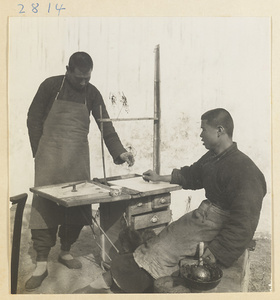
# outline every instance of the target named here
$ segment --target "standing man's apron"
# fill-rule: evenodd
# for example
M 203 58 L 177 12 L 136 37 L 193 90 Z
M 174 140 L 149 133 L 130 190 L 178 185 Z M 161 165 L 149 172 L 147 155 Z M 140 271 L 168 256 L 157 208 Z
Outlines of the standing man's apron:
M 90 180 L 90 169 L 88 137 L 90 120 L 86 102 L 84 104 L 57 99 L 58 94 L 44 123 L 43 132 L 35 158 L 35 187 L 84 180 Z M 51 228 L 61 224 L 81 224 L 85 225 L 89 223 L 84 217 L 84 213 L 91 221 L 91 206 L 87 205 L 76 207 L 66 208 L 58 205 L 52 201 L 36 195 L 34 195 L 32 205 L 30 221 L 30 229 L 40 229 Z

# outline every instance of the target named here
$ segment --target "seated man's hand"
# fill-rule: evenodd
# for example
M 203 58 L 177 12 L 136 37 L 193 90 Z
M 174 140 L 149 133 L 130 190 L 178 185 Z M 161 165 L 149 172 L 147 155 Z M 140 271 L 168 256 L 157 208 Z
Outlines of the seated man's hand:
M 216 263 L 216 259 L 214 255 L 212 253 L 209 248 L 206 248 L 206 249 L 202 256 L 203 262 L 208 264 L 212 264 Z
M 130 152 L 125 152 L 121 154 L 120 157 L 123 161 L 127 162 L 128 166 L 130 167 L 134 165 L 135 160 L 133 154 Z
M 149 171 L 144 172 L 142 176 L 145 181 L 160 181 L 160 177 L 156 172 L 152 170 L 147 170 Z

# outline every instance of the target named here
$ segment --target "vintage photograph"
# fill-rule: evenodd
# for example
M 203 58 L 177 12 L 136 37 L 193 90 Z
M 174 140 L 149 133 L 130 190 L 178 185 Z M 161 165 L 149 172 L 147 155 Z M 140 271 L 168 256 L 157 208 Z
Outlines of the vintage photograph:
M 271 292 L 273 279 L 271 269 L 272 220 L 271 213 L 272 190 L 271 175 L 271 19 L 266 17 L 26 17 L 9 17 L 8 51 L 9 169 L 11 268 L 11 294 L 107 294 L 200 293 Z

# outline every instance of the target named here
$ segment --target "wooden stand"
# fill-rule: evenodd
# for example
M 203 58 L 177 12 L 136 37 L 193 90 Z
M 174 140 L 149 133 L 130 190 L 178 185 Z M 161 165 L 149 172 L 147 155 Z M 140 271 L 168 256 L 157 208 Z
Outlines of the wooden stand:
M 171 212 L 169 208 L 170 200 L 170 194 L 164 194 L 163 196 L 151 197 L 144 197 L 131 204 L 131 203 L 114 204 L 108 203 L 100 205 L 101 225 L 111 239 L 117 243 L 119 233 L 123 227 L 122 223 L 125 219 L 126 226 L 130 226 L 134 229 L 141 229 L 151 227 L 157 227 L 157 231 L 159 231 L 171 221 Z M 160 48 L 158 44 L 154 49 L 155 57 L 154 90 L 154 118 L 148 118 L 107 119 L 103 119 L 102 107 L 100 105 L 100 121 L 101 139 L 102 159 L 104 179 L 104 183 L 107 184 L 104 149 L 103 132 L 103 122 L 134 121 L 151 120 L 154 122 L 153 139 L 153 168 L 159 175 L 160 171 L 160 89 Z M 103 249 L 107 249 L 108 247 L 114 252 L 108 255 L 111 257 L 117 252 L 109 246 L 103 234 L 101 235 L 101 242 Z M 164 207 L 164 211 L 153 213 L 154 209 L 157 211 Z M 165 202 L 161 205 L 156 204 L 157 200 Z M 105 262 L 106 259 L 104 251 L 103 250 L 102 258 Z
M 103 123 L 109 122 L 130 121 L 153 121 L 154 126 L 153 133 L 153 168 L 159 175 L 160 171 L 160 119 L 161 115 L 160 102 L 160 47 L 161 46 L 157 45 L 154 50 L 155 56 L 155 61 L 154 84 L 154 117 L 142 118 L 117 118 L 113 119 L 109 118 L 103 118 L 102 106 L 100 106 L 100 118 L 96 121 L 100 122 L 101 140 L 102 159 L 104 179 L 104 183 L 107 184 L 106 173 L 105 161 L 104 150 L 104 145 L 103 134 L 104 136 L 103 127 Z
M 106 178 L 109 184 L 124 186 L 124 191 L 131 193 L 131 199 L 129 200 L 115 203 L 100 203 L 100 225 L 119 250 L 121 250 L 121 245 L 119 239 L 119 233 L 127 227 L 141 232 L 147 229 L 152 229 L 157 234 L 171 221 L 172 215 L 170 208 L 171 200 L 171 196 L 170 192 L 172 191 L 181 189 L 181 187 L 177 185 L 173 185 L 168 183 L 164 183 L 160 186 L 156 184 L 146 183 L 144 181 L 139 175 L 134 174 L 121 177 Z M 117 253 L 116 250 L 113 248 L 105 237 L 101 234 L 101 242 L 104 248 L 112 260 Z M 102 255 L 102 260 L 107 263 L 110 263 L 103 250 Z M 132 186 L 135 185 L 135 190 L 125 187 L 126 186 Z M 143 184 L 138 185 L 139 179 Z M 146 185 L 148 190 L 144 191 Z
M 111 261 L 106 254 L 107 253 L 111 259 L 118 253 L 112 243 L 120 250 L 120 246 L 118 240 L 119 233 L 125 226 L 131 226 L 133 229 L 140 230 L 147 228 L 151 228 L 157 233 L 171 221 L 170 201 L 170 192 L 181 189 L 181 186 L 162 182 L 156 184 L 145 182 L 140 175 L 134 174 L 107 178 L 105 185 L 103 179 L 96 181 L 88 181 L 76 183 L 75 182 L 39 187 L 29 188 L 32 192 L 65 207 L 82 206 L 82 205 L 100 203 L 100 226 L 109 238 L 105 237 L 103 232 L 101 232 L 101 239 L 102 257 L 104 261 Z M 113 196 L 109 195 L 110 185 L 116 185 L 123 188 L 121 195 Z M 77 187 L 73 193 L 73 185 Z

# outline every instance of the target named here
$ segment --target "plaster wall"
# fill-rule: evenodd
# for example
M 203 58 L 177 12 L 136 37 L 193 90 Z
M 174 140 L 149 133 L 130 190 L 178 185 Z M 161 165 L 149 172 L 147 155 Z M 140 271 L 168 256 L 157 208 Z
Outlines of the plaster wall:
M 200 117 L 203 112 L 216 107 L 223 107 L 231 113 L 235 123 L 234 139 L 238 144 L 239 149 L 251 157 L 265 175 L 268 186 L 268 192 L 265 198 L 260 222 L 257 231 L 263 233 L 271 233 L 271 145 L 270 116 L 271 110 L 270 18 L 234 18 L 230 17 L 208 18 L 139 18 L 27 18 L 10 18 L 9 31 L 9 94 L 10 196 L 26 192 L 33 186 L 34 164 L 30 147 L 26 124 L 27 111 L 40 83 L 48 77 L 64 73 L 70 55 L 77 51 L 86 51 L 93 57 L 94 67 L 91 82 L 101 91 L 111 118 L 153 117 L 154 87 L 154 47 L 160 44 L 161 93 L 161 174 L 169 174 L 172 169 L 191 164 L 206 152 L 199 138 L 200 130 Z M 152 167 L 153 124 L 149 121 L 116 122 L 115 127 L 121 139 L 126 147 L 133 147 L 136 155 L 136 162 L 133 167 L 115 166 L 106 149 L 106 170 L 107 176 L 131 173 L 141 173 Z M 91 150 L 91 169 L 92 177 L 103 177 L 100 140 L 100 133 L 92 117 L 89 137 Z M 187 211 L 188 197 L 192 197 L 191 208 L 195 208 L 204 198 L 204 191 L 179 191 L 172 194 L 173 220 Z M 119 100 L 122 92 L 126 95 L 129 107 L 127 112 Z M 118 97 L 117 105 L 113 105 L 109 97 L 113 93 Z M 29 204 L 33 196 L 29 193 Z

